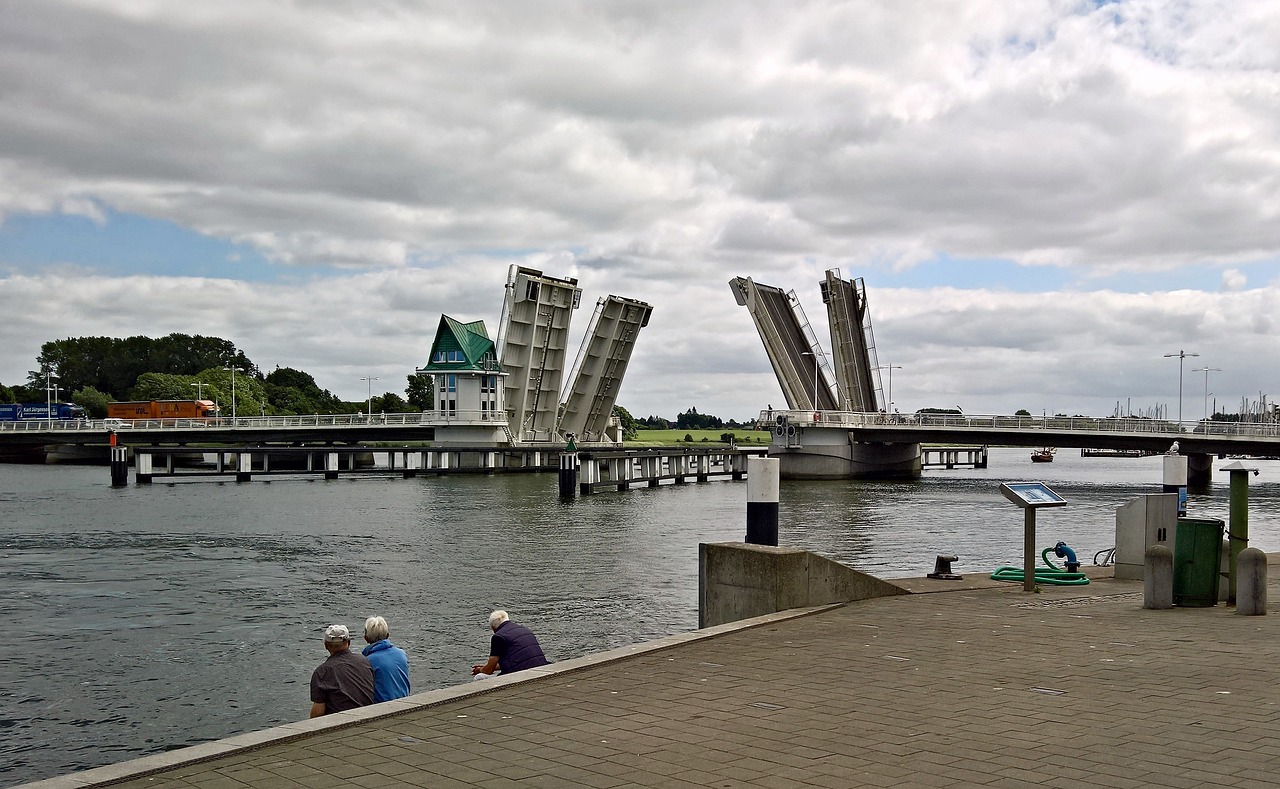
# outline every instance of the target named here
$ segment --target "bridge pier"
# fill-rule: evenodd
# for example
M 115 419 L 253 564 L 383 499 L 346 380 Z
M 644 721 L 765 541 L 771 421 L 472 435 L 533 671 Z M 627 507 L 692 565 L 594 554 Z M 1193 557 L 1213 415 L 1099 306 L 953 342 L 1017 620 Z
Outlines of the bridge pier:
M 916 479 L 922 474 L 920 443 L 857 442 L 852 439 L 848 428 L 805 426 L 799 428 L 794 435 L 787 432 L 780 436 L 775 432 L 775 438 L 769 449 L 769 456 L 780 459 L 780 474 L 782 479 Z
M 1205 491 L 1212 485 L 1212 469 L 1213 455 L 1201 453 L 1188 453 L 1187 458 L 1187 483 L 1189 489 Z

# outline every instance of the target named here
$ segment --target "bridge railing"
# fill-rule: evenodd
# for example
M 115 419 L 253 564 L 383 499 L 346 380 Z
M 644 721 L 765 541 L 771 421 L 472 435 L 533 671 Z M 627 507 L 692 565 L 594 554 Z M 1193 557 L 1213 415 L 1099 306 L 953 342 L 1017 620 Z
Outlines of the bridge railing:
M 853 429 L 874 427 L 925 428 L 944 427 L 1024 431 L 1037 429 L 1076 432 L 1097 432 L 1145 435 L 1237 437 L 1280 437 L 1280 422 L 1266 422 L 1176 421 L 1118 417 L 981 415 L 934 413 L 892 414 L 880 412 L 766 410 L 759 413 L 760 428 L 775 430 L 781 425 L 832 427 Z
M 75 431 L 184 430 L 243 428 L 277 428 L 296 429 L 341 427 L 388 426 L 503 425 L 507 423 L 505 411 L 454 410 L 404 413 L 354 413 L 350 414 L 249 416 L 200 418 L 73 420 L 44 419 L 0 422 L 0 430 L 15 432 L 71 432 Z

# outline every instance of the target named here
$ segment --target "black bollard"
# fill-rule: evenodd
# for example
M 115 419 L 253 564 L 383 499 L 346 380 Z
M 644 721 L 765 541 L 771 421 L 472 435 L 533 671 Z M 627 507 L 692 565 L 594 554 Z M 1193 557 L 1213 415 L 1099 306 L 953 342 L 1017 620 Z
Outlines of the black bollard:
M 565 499 L 573 499 L 576 494 L 578 471 L 578 457 L 576 452 L 565 451 L 560 454 L 559 463 L 558 489 L 560 498 Z
M 128 472 L 127 447 L 121 446 L 110 446 L 110 453 L 111 481 L 111 487 L 125 487 L 128 483 Z
M 750 544 L 778 546 L 779 497 L 779 460 L 775 458 L 752 457 L 748 461 L 747 490 L 747 525 L 745 542 Z

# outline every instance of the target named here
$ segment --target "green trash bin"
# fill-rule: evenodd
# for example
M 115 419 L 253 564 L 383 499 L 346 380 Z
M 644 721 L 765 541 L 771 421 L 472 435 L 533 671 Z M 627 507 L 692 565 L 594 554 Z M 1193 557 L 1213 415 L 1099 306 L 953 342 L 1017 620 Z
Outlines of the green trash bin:
M 1221 559 L 1221 547 L 1225 523 L 1222 519 L 1192 518 L 1178 518 L 1176 525 L 1173 576 L 1173 603 L 1178 606 L 1193 607 L 1209 607 L 1217 605 Z

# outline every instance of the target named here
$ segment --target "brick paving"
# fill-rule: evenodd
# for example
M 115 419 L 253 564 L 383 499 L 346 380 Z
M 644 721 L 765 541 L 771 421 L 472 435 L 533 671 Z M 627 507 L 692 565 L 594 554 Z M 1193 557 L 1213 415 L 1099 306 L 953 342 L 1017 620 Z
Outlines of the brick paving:
M 559 787 L 776 788 L 920 786 L 925 787 L 1259 787 L 1276 785 L 1280 774 L 1280 617 L 1239 617 L 1230 606 L 1144 611 L 1141 582 L 1098 579 L 1088 587 L 1052 587 L 1032 596 L 1011 585 L 958 589 L 943 582 L 915 582 L 914 587 L 952 589 L 854 603 L 802 616 L 782 617 L 628 657 L 564 662 L 544 677 L 497 680 L 482 692 L 470 687 L 413 696 L 415 702 L 458 696 L 389 716 L 367 707 L 364 719 L 341 728 L 310 722 L 294 726 L 293 738 L 132 778 L 117 785 L 139 789 L 241 789 L 245 787 Z M 42 789 L 71 789 L 156 764 L 149 759 L 41 782 Z M 164 756 L 181 763 L 185 751 Z

